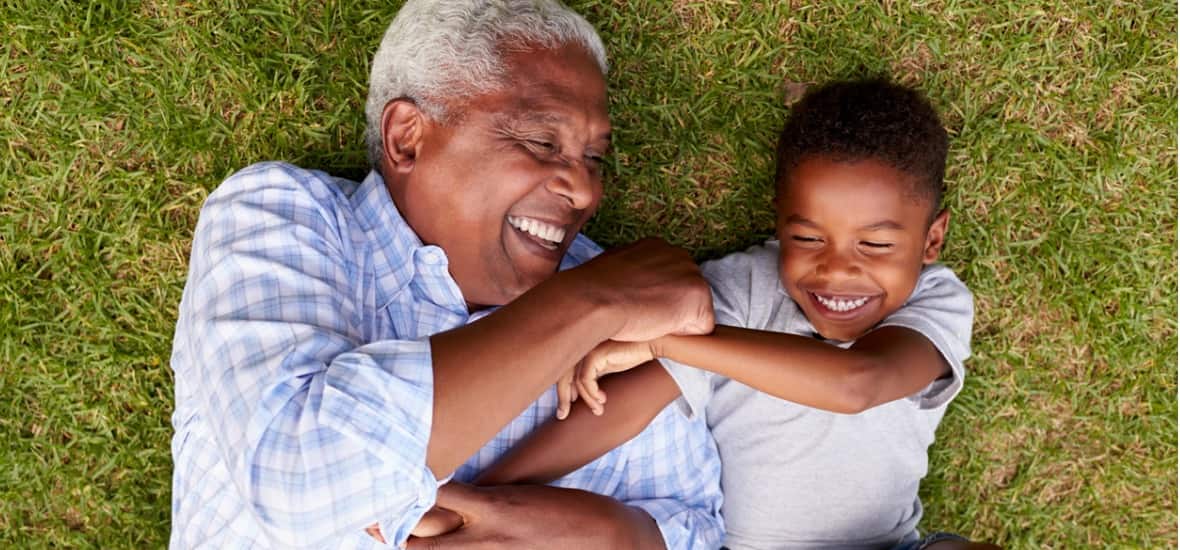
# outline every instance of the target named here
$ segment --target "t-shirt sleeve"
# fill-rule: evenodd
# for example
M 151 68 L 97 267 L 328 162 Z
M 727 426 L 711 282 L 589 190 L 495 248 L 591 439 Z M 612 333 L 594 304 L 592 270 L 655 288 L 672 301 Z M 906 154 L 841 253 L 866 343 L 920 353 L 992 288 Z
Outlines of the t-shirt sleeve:
M 910 298 L 900 309 L 884 319 L 879 326 L 898 326 L 908 328 L 925 336 L 937 349 L 951 368 L 950 375 L 938 379 L 910 398 L 922 409 L 933 409 L 947 404 L 962 389 L 964 374 L 964 361 L 970 356 L 970 343 L 974 309 L 972 294 L 948 267 L 934 264 L 924 269 Z
M 743 252 L 736 253 L 702 264 L 702 274 L 711 286 L 716 324 L 743 327 L 750 326 L 751 297 L 755 287 L 765 279 L 766 259 L 776 257 L 776 250 L 766 246 L 755 246 Z M 683 396 L 676 402 L 682 413 L 691 418 L 703 411 L 711 396 L 713 385 L 717 376 L 711 372 L 689 366 L 667 359 L 659 360 L 680 387 Z M 775 267 L 772 260 L 770 266 Z

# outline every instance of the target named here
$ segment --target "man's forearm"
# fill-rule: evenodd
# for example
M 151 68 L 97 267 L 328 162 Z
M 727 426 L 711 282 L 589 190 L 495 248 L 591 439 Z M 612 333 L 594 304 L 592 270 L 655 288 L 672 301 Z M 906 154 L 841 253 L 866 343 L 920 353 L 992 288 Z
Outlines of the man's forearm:
M 489 440 L 505 425 L 522 411 L 592 348 L 618 330 L 617 315 L 605 304 L 570 290 L 577 287 L 569 278 L 573 272 L 562 272 L 487 317 L 469 325 L 438 334 L 431 338 L 434 375 L 434 406 L 427 464 L 439 478 L 449 474 Z

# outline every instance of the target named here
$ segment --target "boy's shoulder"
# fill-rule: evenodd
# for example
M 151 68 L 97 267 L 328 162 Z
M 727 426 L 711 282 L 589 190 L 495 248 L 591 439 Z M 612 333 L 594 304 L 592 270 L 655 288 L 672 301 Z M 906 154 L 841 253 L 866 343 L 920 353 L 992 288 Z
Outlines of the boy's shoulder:
M 710 281 L 716 280 L 747 277 L 756 274 L 769 274 L 773 280 L 778 281 L 778 261 L 780 249 L 778 240 L 772 238 L 761 244 L 752 246 L 743 251 L 734 252 L 713 260 L 706 261 L 701 265 L 702 271 Z
M 973 302 L 973 295 L 967 286 L 955 273 L 952 269 L 942 263 L 934 263 L 924 267 L 921 271 L 907 304 L 917 299 L 924 298 L 936 298 L 940 297 L 960 301 Z
M 713 289 L 714 306 L 718 323 L 755 329 L 805 333 L 810 331 L 810 325 L 783 288 L 779 274 L 779 241 L 772 239 L 765 242 L 702 264 L 702 274 Z

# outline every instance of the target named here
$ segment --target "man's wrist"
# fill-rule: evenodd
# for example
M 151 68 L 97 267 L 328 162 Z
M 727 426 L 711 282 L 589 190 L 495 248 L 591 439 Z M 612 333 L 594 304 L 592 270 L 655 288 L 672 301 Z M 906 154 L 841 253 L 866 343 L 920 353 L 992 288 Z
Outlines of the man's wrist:
M 588 276 L 583 268 L 578 267 L 558 273 L 543 284 L 556 292 L 561 298 L 553 303 L 567 303 L 580 319 L 599 329 L 592 332 L 595 343 L 609 339 L 621 330 L 625 320 L 625 313 L 615 294 Z

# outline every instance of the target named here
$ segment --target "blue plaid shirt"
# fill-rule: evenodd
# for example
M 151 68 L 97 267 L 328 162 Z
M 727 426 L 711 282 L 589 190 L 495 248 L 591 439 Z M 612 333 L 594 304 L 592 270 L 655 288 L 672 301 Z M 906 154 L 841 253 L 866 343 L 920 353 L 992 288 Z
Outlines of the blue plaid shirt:
M 469 315 L 442 248 L 423 245 L 395 208 L 379 175 L 373 172 L 361 184 L 281 163 L 258 163 L 230 177 L 206 200 L 195 232 L 189 276 L 180 307 L 171 363 L 175 376 L 172 548 L 305 547 L 382 547 L 362 530 L 378 519 L 390 543 L 401 543 L 436 498 L 437 481 L 424 463 L 432 418 L 431 335 L 469 323 L 482 315 Z M 717 548 L 721 540 L 719 460 L 706 426 L 668 407 L 640 436 L 554 484 L 606 494 L 646 511 L 657 521 L 669 548 Z M 469 480 L 556 411 L 556 398 L 551 389 L 503 430 L 455 473 L 455 480 Z M 593 257 L 601 249 L 579 234 L 561 265 L 566 269 Z

